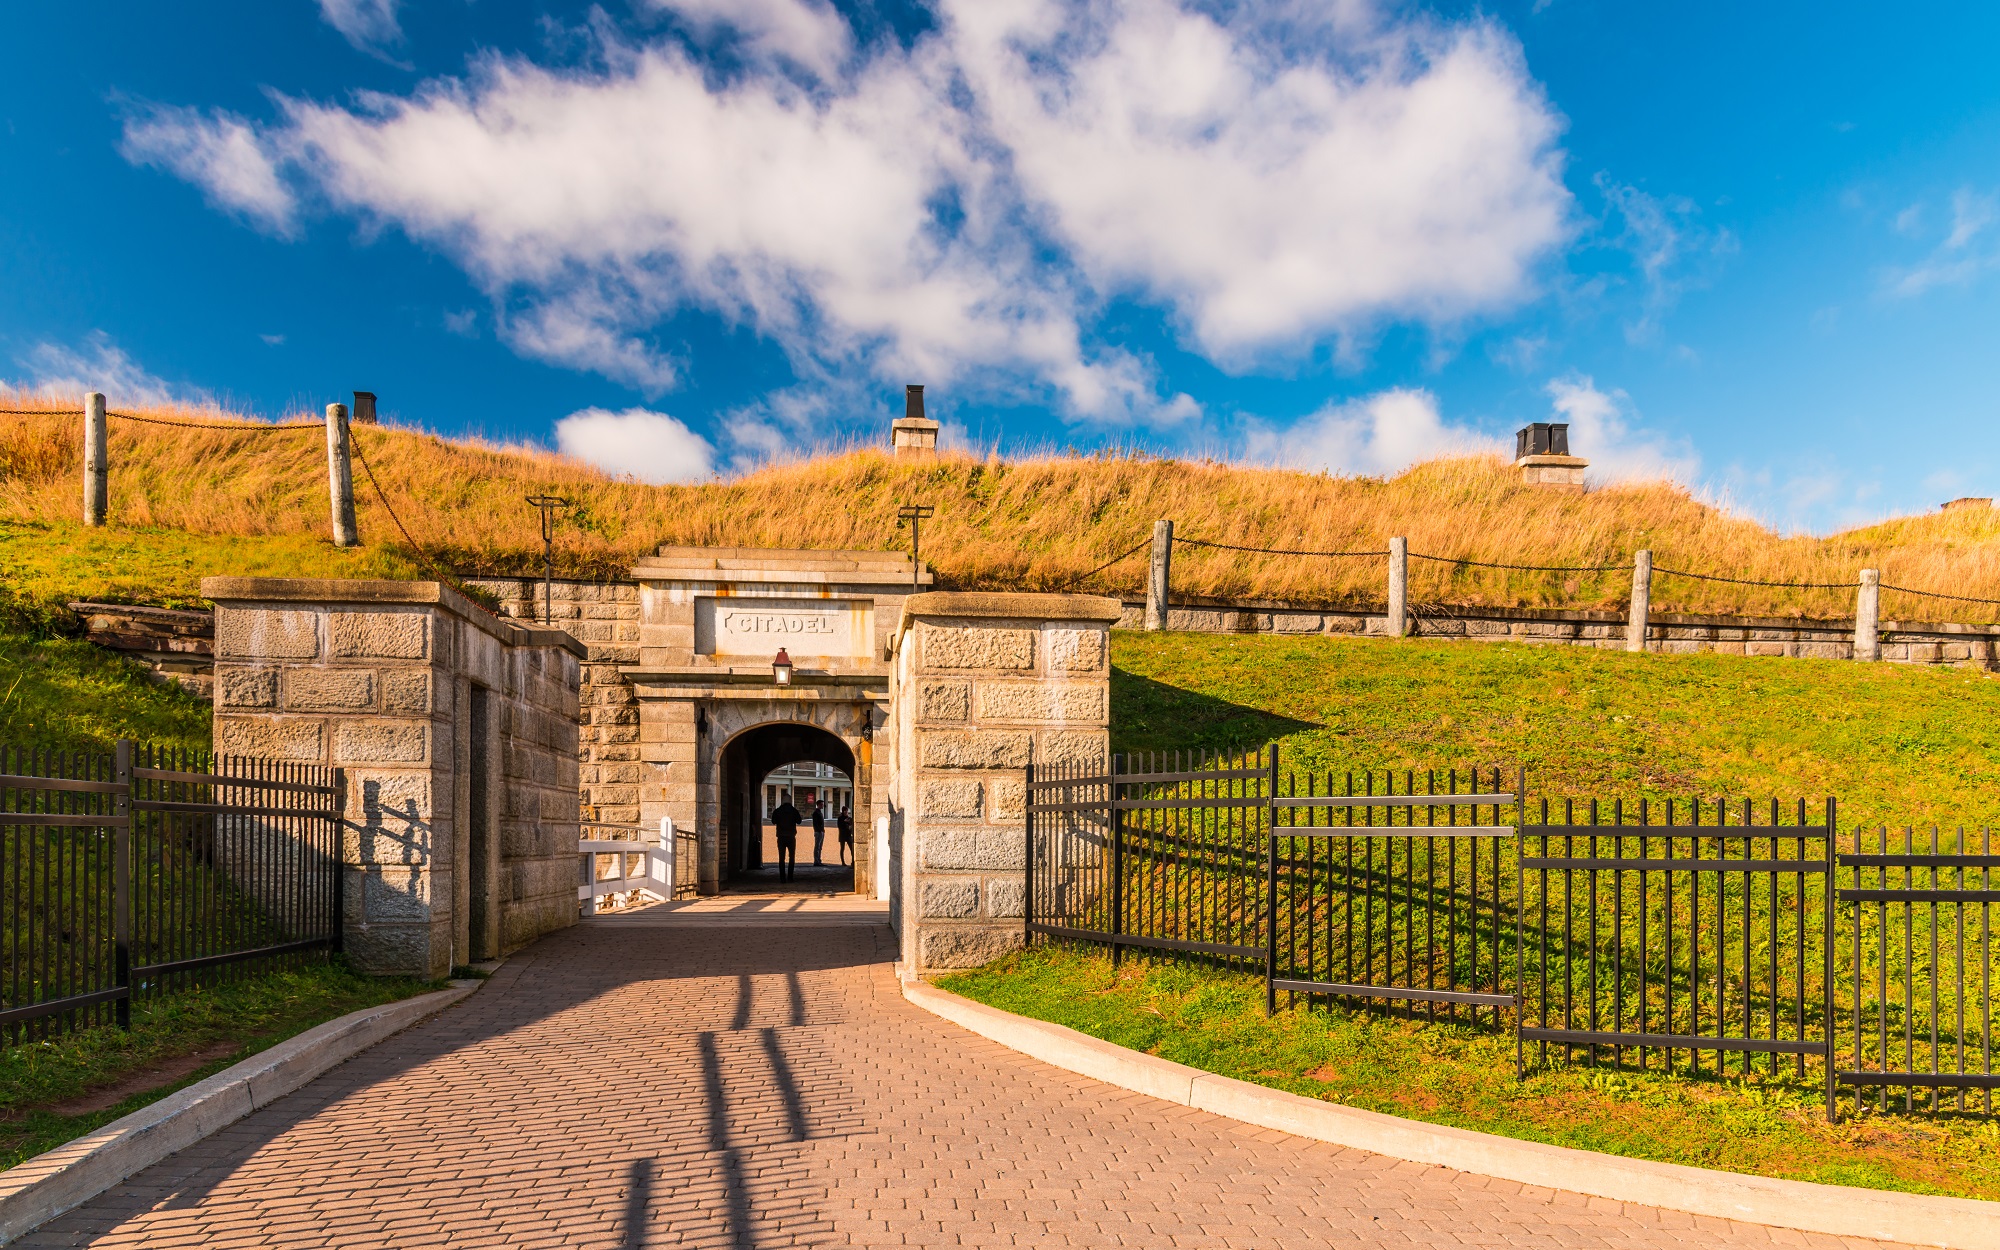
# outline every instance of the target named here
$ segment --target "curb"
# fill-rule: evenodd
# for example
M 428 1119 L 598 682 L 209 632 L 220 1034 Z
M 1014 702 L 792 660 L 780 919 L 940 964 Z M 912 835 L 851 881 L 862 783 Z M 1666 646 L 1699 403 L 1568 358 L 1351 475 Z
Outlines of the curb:
M 1620 1157 L 1436 1125 L 1317 1100 L 1210 1073 L 1115 1045 L 1057 1024 L 1021 1017 L 944 991 L 921 981 L 903 981 L 903 994 L 912 1004 L 1022 1054 L 1116 1086 L 1267 1129 L 1421 1164 L 1610 1200 L 1814 1233 L 1965 1250 L 2000 1250 L 2000 1203 L 1768 1178 Z
M 7 1244 L 45 1222 L 107 1190 L 132 1175 L 288 1094 L 366 1049 L 473 994 L 482 982 L 454 982 L 451 988 L 351 1013 L 303 1032 L 176 1093 L 0 1173 L 0 1247 Z

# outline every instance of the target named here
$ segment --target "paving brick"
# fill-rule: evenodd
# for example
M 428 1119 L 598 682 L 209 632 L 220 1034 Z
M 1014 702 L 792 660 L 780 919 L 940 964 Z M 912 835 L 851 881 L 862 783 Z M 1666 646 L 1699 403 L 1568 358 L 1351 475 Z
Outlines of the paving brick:
M 1289 1138 L 1120 1090 L 1046 1066 L 962 1031 L 903 1002 L 892 970 L 893 936 L 866 914 L 830 912 L 759 923 L 715 900 L 585 921 L 515 955 L 480 993 L 17 1241 L 17 1247 L 233 1247 L 888 1246 L 1289 1247 L 1293 1246 L 1742 1247 L 1864 1244 L 1611 1204 Z

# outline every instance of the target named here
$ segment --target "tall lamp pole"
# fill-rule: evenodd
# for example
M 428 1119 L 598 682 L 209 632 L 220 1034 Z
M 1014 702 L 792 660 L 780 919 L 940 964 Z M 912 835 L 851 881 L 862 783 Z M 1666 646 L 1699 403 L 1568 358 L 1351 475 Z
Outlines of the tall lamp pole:
M 922 521 L 934 515 L 935 507 L 926 504 L 902 505 L 898 513 L 898 529 L 907 525 L 911 532 L 912 572 L 912 594 L 917 593 L 920 589 L 921 566 L 920 561 L 920 527 Z
M 565 497 L 544 494 L 525 497 L 527 502 L 536 507 L 540 514 L 541 534 L 544 542 L 545 566 L 544 593 L 544 625 L 552 625 L 552 546 L 556 515 L 559 510 L 575 507 L 573 502 Z

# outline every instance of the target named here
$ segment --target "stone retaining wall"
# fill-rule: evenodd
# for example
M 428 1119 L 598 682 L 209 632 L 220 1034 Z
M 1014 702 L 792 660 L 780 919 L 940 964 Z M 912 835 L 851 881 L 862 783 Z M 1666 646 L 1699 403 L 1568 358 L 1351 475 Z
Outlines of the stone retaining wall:
M 639 663 L 640 599 L 636 583 L 557 581 L 551 585 L 549 624 L 576 639 L 584 646 L 579 703 L 579 779 L 588 818 L 606 823 L 637 825 L 640 820 L 640 788 L 645 778 L 640 746 L 639 703 L 632 684 L 618 668 Z M 466 583 L 497 596 L 503 617 L 529 625 L 542 624 L 544 601 L 541 580 L 525 578 L 485 578 Z M 615 833 L 599 830 L 598 835 L 611 838 Z
M 1852 660 L 1854 621 L 1702 616 L 1656 614 L 1649 621 L 1647 650 L 1659 653 L 1713 652 L 1739 655 Z M 1411 605 L 1408 634 L 1412 637 L 1573 645 L 1622 651 L 1626 641 L 1626 617 L 1617 612 L 1424 605 Z M 1192 632 L 1295 635 L 1388 636 L 1386 612 L 1361 609 L 1317 609 L 1278 604 L 1195 600 L 1170 609 L 1168 628 Z M 1885 621 L 1879 625 L 1881 660 L 1902 663 L 1964 665 L 1989 670 L 2000 669 L 2000 626 Z M 1142 599 L 1126 599 L 1117 628 L 1143 629 L 1145 604 Z
M 349 957 L 364 970 L 437 978 L 455 965 L 500 955 L 576 919 L 578 808 L 578 691 L 583 647 L 563 633 L 510 625 L 439 583 L 211 577 L 201 591 L 216 603 L 215 748 L 221 752 L 342 767 L 347 785 L 342 853 L 346 876 L 345 942 Z

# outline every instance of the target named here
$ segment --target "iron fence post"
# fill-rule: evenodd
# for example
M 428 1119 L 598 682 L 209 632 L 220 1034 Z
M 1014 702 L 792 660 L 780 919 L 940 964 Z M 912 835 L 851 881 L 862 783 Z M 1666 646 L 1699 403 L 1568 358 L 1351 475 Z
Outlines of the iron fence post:
M 1269 770 L 1267 781 L 1267 852 L 1265 924 L 1265 1002 L 1267 1017 L 1275 1015 L 1275 977 L 1277 954 L 1277 920 L 1278 878 L 1277 872 L 1279 747 L 1275 741 L 1270 747 Z
M 333 872 L 331 931 L 331 951 L 337 954 L 344 953 L 345 915 L 344 815 L 347 797 L 344 768 L 333 769 L 333 792 L 329 817 L 331 828 L 330 858 Z
M 1517 870 L 1516 917 L 1516 963 L 1513 971 L 1517 1073 L 1517 1081 L 1524 1076 L 1524 1046 L 1521 1030 L 1525 959 L 1524 928 L 1525 896 L 1524 837 L 1526 816 L 1525 767 L 1517 769 L 1515 834 L 1514 843 Z
M 1823 907 L 1823 992 L 1825 1004 L 1823 1023 L 1825 1047 L 1826 1112 L 1829 1123 L 1838 1123 L 1838 1114 L 1835 1051 L 1835 958 L 1834 939 L 1837 885 L 1837 859 L 1836 799 L 1830 795 L 1826 799 L 1825 877 Z
M 1119 939 L 1123 934 L 1123 820 L 1118 803 L 1118 758 L 1114 757 L 1109 794 L 1112 878 L 1110 926 L 1113 964 L 1115 969 L 1121 965 L 1123 948 Z
M 135 741 L 121 737 L 115 744 L 113 809 L 116 822 L 114 826 L 113 879 L 114 962 L 115 985 L 123 992 L 116 1002 L 116 1020 L 119 1027 L 127 1030 L 131 1027 L 132 859 L 132 795 Z
M 1034 885 L 1036 872 L 1035 855 L 1035 766 L 1032 760 L 1025 766 L 1024 795 L 1025 880 L 1024 886 L 1023 947 L 1031 944 L 1034 909 Z

